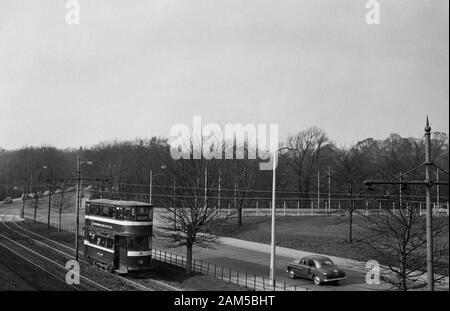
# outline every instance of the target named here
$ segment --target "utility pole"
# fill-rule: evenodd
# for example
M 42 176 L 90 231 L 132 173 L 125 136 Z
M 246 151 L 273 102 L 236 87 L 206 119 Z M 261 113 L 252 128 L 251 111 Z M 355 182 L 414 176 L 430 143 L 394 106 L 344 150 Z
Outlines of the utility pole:
M 329 166 L 328 169 L 328 210 L 330 214 L 331 212 L 331 166 Z
M 50 181 L 49 186 L 48 204 L 48 228 L 50 228 L 50 220 L 51 212 L 52 188 L 52 181 Z M 50 180 L 54 179 L 53 178 L 53 170 L 54 169 L 50 168 Z
M 76 211 L 75 238 L 75 250 L 76 254 L 75 259 L 78 263 L 79 257 L 79 219 L 80 199 L 80 185 L 81 173 L 80 171 L 81 161 L 79 156 L 77 156 L 77 161 L 76 182 Z
M 237 207 L 237 179 L 236 164 L 234 164 L 234 208 L 236 211 Z
M 176 232 L 176 225 L 177 219 L 176 208 L 175 195 L 176 187 L 175 178 L 175 174 L 173 174 L 173 181 L 172 198 L 173 211 L 174 217 L 174 229 Z
M 152 202 L 152 189 L 153 177 L 153 173 L 151 168 L 150 170 L 150 177 L 149 192 L 149 203 L 151 206 Z
M 78 261 L 79 257 L 79 215 L 80 205 L 82 200 L 81 195 L 82 190 L 81 187 L 81 183 L 83 179 L 81 175 L 81 166 L 82 164 L 86 164 L 90 165 L 94 163 L 90 161 L 81 161 L 80 157 L 78 155 L 77 157 L 77 162 L 76 183 L 76 210 L 75 239 L 75 246 L 76 256 L 75 260 Z M 87 179 L 85 180 L 89 180 L 91 179 Z
M 320 170 L 318 170 L 317 181 L 317 193 L 318 213 L 320 209 Z
M 396 185 L 400 184 L 401 186 L 412 185 L 420 185 L 425 186 L 426 194 L 426 225 L 427 247 L 427 287 L 429 291 L 434 291 L 434 269 L 433 246 L 432 216 L 431 189 L 434 185 L 444 185 L 448 186 L 449 182 L 431 181 L 431 167 L 433 166 L 444 172 L 448 175 L 448 171 L 441 169 L 431 162 L 431 142 L 430 144 L 431 128 L 429 125 L 429 121 L 427 116 L 425 131 L 425 162 L 400 176 L 401 177 L 422 167 L 425 166 L 425 181 L 397 181 L 393 180 L 389 181 L 376 181 L 368 180 L 363 183 L 371 190 L 373 185 L 384 185 L 388 184 L 392 185 Z
M 205 168 L 204 184 L 205 182 L 204 189 L 204 205 L 206 211 L 207 205 L 207 177 L 208 179 L 207 172 L 207 165 Z
M 399 187 L 399 208 L 401 211 L 402 207 L 402 187 L 403 187 L 401 183 L 400 183 Z M 402 172 L 400 172 L 399 179 L 400 182 L 402 181 Z
M 25 197 L 26 186 L 27 172 L 27 171 L 28 170 L 24 169 L 24 174 L 23 187 L 22 202 L 21 217 L 23 220 L 24 216 L 25 202 L 26 195 Z
M 34 218 L 33 216 L 34 222 L 36 222 L 37 212 L 37 208 L 39 203 L 38 192 L 37 186 L 35 187 L 33 187 L 33 174 L 32 172 L 30 173 L 31 181 L 30 183 L 32 188 L 36 188 L 32 191 L 34 191 Z M 35 181 L 36 179 L 36 185 L 38 184 L 39 180 L 38 176 L 40 175 L 37 172 L 36 176 Z
M 437 187 L 437 207 L 439 211 L 440 205 L 440 188 L 438 184 Z M 439 168 L 436 168 L 436 181 L 439 182 Z
M 434 291 L 434 269 L 433 246 L 432 217 L 431 194 L 431 188 L 432 186 L 430 176 L 431 154 L 431 143 L 430 145 L 431 128 L 429 125 L 428 117 L 425 129 L 425 148 L 426 152 L 425 159 L 425 167 L 426 175 L 425 179 L 426 185 L 426 217 L 427 239 L 427 276 L 428 280 L 427 285 L 429 291 Z
M 79 241 L 78 243 L 79 235 L 79 212 L 81 200 L 81 183 L 83 180 L 88 181 L 104 182 L 108 182 L 110 179 L 100 178 L 83 178 L 81 172 L 81 165 L 84 164 L 91 165 L 94 163 L 91 161 L 82 161 L 78 155 L 77 158 L 77 169 L 75 178 L 57 178 L 47 179 L 48 182 L 52 182 L 56 180 L 61 182 L 74 181 L 76 182 L 76 221 L 75 225 L 76 229 L 75 236 L 75 248 L 76 254 L 75 258 L 77 262 L 79 258 Z
M 219 167 L 218 187 L 218 207 L 220 211 L 221 199 L 221 170 Z

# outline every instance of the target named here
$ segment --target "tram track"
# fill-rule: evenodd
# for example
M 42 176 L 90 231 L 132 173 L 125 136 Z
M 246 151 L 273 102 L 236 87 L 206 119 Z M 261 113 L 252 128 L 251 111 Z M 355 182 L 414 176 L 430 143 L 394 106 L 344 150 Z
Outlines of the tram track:
M 41 271 L 42 271 L 48 275 L 50 275 L 52 278 L 62 282 L 68 286 L 69 287 L 77 291 L 80 291 L 80 289 L 70 284 L 67 284 L 65 280 L 61 277 L 51 272 L 47 269 L 36 263 L 31 260 L 24 255 L 19 252 L 12 249 L 11 246 L 5 245 L 6 244 L 0 242 L 0 246 L 9 252 L 20 258 L 26 262 L 37 268 Z
M 56 279 L 62 282 L 75 290 L 111 290 L 95 282 L 86 277 L 80 275 L 80 279 L 85 282 L 78 284 L 68 284 L 66 281 L 66 276 L 68 269 L 53 259 L 46 256 L 40 253 L 28 246 L 18 242 L 13 237 L 6 235 L 3 231 L 0 234 L 0 238 L 2 239 L 1 246 L 18 257 Z
M 7 229 L 33 241 L 33 242 L 56 252 L 71 259 L 74 259 L 75 249 L 69 246 L 32 231 L 16 223 L 15 224 L 16 228 L 23 231 L 20 232 L 4 224 Z M 140 282 L 137 282 L 125 277 L 99 269 L 95 268 L 95 270 L 103 274 L 121 281 L 128 284 L 132 286 L 136 289 L 147 291 L 161 290 L 164 291 L 180 291 L 181 289 L 171 285 L 152 279 L 148 278 L 140 279 Z M 49 242 L 52 243 L 53 246 L 38 240 L 29 235 L 29 234 Z M 87 265 L 92 265 L 86 260 L 81 258 L 80 261 Z M 147 286 L 151 284 L 151 287 Z M 66 252 L 69 251 L 70 253 Z

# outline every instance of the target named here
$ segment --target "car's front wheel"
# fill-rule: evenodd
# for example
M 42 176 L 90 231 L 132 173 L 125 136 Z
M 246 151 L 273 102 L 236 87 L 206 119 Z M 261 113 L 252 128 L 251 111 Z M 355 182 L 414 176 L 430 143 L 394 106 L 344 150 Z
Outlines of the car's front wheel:
M 321 284 L 321 280 L 319 276 L 315 275 L 313 278 L 313 281 L 315 285 L 319 285 Z
M 291 279 L 295 279 L 296 275 L 295 277 L 295 272 L 293 270 L 289 270 L 289 276 Z

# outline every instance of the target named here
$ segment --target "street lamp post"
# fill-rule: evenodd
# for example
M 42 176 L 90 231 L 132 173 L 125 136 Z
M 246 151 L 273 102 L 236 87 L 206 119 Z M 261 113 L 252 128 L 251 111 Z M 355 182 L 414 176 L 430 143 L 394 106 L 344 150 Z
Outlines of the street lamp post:
M 278 158 L 278 152 L 285 149 L 290 149 L 287 147 L 283 147 L 273 152 L 273 160 L 272 189 L 272 204 L 271 231 L 271 245 L 270 268 L 270 279 L 275 287 L 275 268 L 276 257 L 275 234 L 275 224 L 276 202 L 276 170 Z
M 271 229 L 271 246 L 270 269 L 270 278 L 274 286 L 275 286 L 275 258 L 276 254 L 275 237 L 275 219 L 276 207 L 275 209 L 276 201 L 276 174 L 277 158 L 278 150 L 273 152 L 273 163 L 272 186 L 272 206 Z

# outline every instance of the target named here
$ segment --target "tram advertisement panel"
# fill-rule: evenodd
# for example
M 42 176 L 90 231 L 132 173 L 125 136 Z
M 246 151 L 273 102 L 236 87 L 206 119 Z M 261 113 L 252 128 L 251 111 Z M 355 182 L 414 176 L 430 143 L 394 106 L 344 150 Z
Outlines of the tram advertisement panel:
M 134 234 L 151 235 L 152 231 L 152 221 L 141 221 L 137 222 L 131 221 L 120 220 L 103 218 L 94 216 L 86 215 L 86 226 L 101 229 L 109 230 L 118 234 Z

